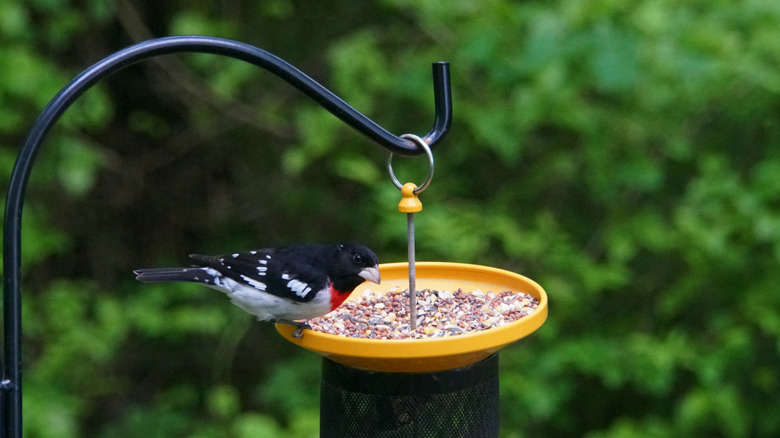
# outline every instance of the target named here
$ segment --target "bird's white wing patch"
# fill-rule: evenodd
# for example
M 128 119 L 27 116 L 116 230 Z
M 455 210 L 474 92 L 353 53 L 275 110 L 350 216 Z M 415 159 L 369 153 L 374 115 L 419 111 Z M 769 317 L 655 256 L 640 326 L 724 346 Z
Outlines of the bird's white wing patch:
M 312 289 L 307 284 L 296 279 L 292 279 L 287 283 L 287 287 L 297 295 L 297 296 L 302 297 L 306 296 Z
M 265 291 L 266 289 L 266 284 L 245 275 L 241 275 L 241 278 L 253 287 L 261 291 Z

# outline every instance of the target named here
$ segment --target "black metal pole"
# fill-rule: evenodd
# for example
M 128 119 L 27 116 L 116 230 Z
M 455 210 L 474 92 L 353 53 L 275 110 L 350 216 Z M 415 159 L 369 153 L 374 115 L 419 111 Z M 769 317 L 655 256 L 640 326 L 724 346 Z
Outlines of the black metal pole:
M 25 190 L 37 153 L 48 131 L 71 104 L 99 80 L 142 60 L 161 55 L 185 52 L 209 53 L 231 57 L 256 65 L 276 75 L 304 93 L 340 119 L 393 153 L 405 155 L 417 155 L 425 152 L 413 142 L 395 136 L 349 105 L 333 93 L 287 62 L 270 53 L 247 44 L 227 39 L 203 36 L 176 36 L 145 41 L 115 53 L 86 69 L 61 90 L 44 109 L 34 123 L 19 154 L 11 176 L 5 207 L 3 246 L 4 298 L 4 341 L 3 374 L 0 380 L 0 414 L 3 420 L 0 429 L 0 438 L 18 438 L 22 436 L 21 295 L 21 235 L 22 213 Z M 433 128 L 423 139 L 433 147 L 446 135 L 452 121 L 452 103 L 450 91 L 449 64 L 445 62 L 433 63 L 434 100 L 435 114 Z
M 5 393 L 7 392 L 5 386 L 11 382 L 4 380 L 0 384 L 1 388 L 0 389 L 0 419 L 6 421 L 7 416 L 6 412 Z M 4 438 L 6 435 L 6 428 L 4 424 L 0 428 L 0 438 Z M 0 369 L 6 369 L 0 360 Z

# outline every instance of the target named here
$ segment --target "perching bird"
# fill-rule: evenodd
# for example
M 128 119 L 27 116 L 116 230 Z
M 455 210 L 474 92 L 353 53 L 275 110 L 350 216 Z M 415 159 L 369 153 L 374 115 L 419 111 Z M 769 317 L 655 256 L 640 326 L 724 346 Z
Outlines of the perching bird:
M 274 248 L 269 248 L 218 256 L 190 255 L 199 265 L 183 268 L 156 268 L 135 270 L 136 279 L 145 283 L 168 282 L 198 282 L 226 293 L 233 303 L 259 320 L 289 324 L 299 327 L 293 335 L 299 338 L 307 324 L 295 320 L 306 320 L 327 314 L 339 306 L 357 286 L 367 280 L 379 284 L 380 278 L 377 255 L 367 247 L 356 244 L 328 245 L 299 244 Z

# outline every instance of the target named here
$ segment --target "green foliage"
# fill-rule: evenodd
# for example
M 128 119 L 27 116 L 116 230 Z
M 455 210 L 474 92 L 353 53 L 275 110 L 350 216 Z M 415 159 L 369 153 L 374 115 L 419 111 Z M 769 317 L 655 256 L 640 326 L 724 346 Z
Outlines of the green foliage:
M 11 0 L 0 4 L 0 173 L 7 179 L 26 130 L 51 97 L 85 66 L 135 41 L 154 35 L 205 33 L 247 41 L 289 60 L 392 132 L 424 134 L 433 122 L 429 63 L 451 60 L 455 117 L 450 136 L 436 152 L 436 174 L 417 217 L 418 259 L 470 262 L 510 269 L 536 279 L 550 294 L 550 317 L 539 332 L 501 352 L 502 437 L 583 436 L 603 438 L 673 436 L 771 437 L 780 434 L 777 394 L 780 383 L 780 208 L 780 152 L 780 113 L 780 8 L 775 0 L 698 2 L 659 0 L 616 0 L 548 2 L 392 0 L 339 4 L 284 0 L 250 3 L 160 2 L 24 2 Z M 195 54 L 161 58 L 116 74 L 80 98 L 50 133 L 32 176 L 24 218 L 25 430 L 29 437 L 78 436 L 308 437 L 317 435 L 319 359 L 279 339 L 270 327 L 255 323 L 217 294 L 196 286 L 140 286 L 131 279 L 132 268 L 183 263 L 188 252 L 219 252 L 294 241 L 360 240 L 375 248 L 385 263 L 405 259 L 405 220 L 396 208 L 400 195 L 385 174 L 386 153 L 276 78 L 240 61 Z M 424 159 L 395 157 L 393 165 L 402 180 L 421 181 L 426 172 Z

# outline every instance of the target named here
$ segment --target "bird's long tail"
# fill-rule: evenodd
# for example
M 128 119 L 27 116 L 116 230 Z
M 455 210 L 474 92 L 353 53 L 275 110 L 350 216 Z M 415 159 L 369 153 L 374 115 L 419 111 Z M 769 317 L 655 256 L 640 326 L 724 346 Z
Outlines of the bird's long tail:
M 196 282 L 209 284 L 211 279 L 206 272 L 207 268 L 199 267 L 193 267 L 191 268 L 160 268 L 138 269 L 134 271 L 137 280 L 147 283 L 170 282 Z

